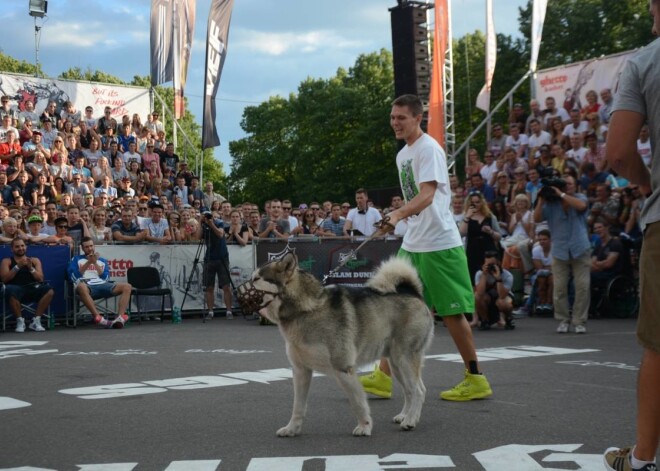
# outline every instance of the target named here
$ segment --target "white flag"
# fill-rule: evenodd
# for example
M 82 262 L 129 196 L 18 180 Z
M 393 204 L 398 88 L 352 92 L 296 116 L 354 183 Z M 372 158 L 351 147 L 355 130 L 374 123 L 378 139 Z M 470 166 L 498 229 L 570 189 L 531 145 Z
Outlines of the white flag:
M 532 21 L 531 46 L 531 53 L 530 70 L 536 73 L 538 56 L 542 37 L 542 32 L 547 6 L 547 0 L 534 0 Z
M 495 70 L 496 62 L 496 55 L 497 43 L 494 25 L 493 17 L 492 0 L 486 0 L 486 20 L 487 24 L 486 53 L 485 84 L 478 96 L 476 102 L 476 106 L 484 111 L 488 112 L 490 107 L 490 97 L 492 81 Z

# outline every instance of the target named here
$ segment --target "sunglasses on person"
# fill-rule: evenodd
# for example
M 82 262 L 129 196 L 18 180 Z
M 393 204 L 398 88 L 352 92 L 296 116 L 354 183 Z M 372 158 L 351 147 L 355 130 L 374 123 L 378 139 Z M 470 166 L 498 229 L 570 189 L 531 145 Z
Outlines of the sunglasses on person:
M 313 211 L 317 211 L 320 210 L 320 207 L 311 207 L 310 209 Z
M 292 210 L 292 207 L 282 207 L 283 210 L 288 211 Z
M 59 225 L 55 227 L 57 227 L 57 229 L 68 229 L 68 226 L 66 225 Z

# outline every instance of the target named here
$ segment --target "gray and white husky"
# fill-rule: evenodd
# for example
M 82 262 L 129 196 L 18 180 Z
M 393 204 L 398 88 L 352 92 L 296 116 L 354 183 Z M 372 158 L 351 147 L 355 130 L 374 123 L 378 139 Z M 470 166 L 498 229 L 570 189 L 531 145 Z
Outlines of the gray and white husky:
M 419 421 L 426 390 L 422 380 L 423 360 L 433 338 L 433 318 L 423 299 L 422 284 L 415 270 L 409 262 L 401 258 L 393 258 L 383 263 L 364 288 L 350 288 L 333 285 L 325 287 L 311 274 L 299 270 L 296 256 L 290 252 L 280 260 L 266 265 L 256 270 L 248 284 L 259 296 L 259 313 L 278 326 L 286 342 L 287 355 L 293 367 L 294 401 L 292 415 L 288 424 L 277 431 L 277 436 L 286 437 L 300 435 L 313 370 L 334 377 L 346 393 L 358 423 L 352 434 L 356 436 L 369 436 L 372 430 L 372 421 L 366 395 L 356 374 L 358 367 L 383 357 L 389 358 L 392 372 L 404 390 L 404 405 L 402 411 L 392 419 L 404 430 L 412 430 Z

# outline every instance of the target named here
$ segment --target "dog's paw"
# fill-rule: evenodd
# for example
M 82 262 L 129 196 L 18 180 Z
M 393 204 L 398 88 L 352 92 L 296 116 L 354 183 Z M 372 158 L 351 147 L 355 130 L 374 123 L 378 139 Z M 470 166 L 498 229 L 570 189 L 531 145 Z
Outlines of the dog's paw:
M 403 432 L 408 432 L 412 430 L 415 430 L 415 424 L 405 423 L 407 422 L 402 422 L 401 425 L 401 430 L 405 431 Z
M 278 430 L 277 429 L 276 435 L 279 437 L 292 437 L 296 436 L 300 434 L 300 427 L 293 427 L 288 425 L 284 427 L 283 427 Z
M 397 424 L 401 424 L 404 420 L 405 418 L 405 414 L 398 414 L 393 418 L 393 422 Z
M 353 436 L 371 436 L 371 432 L 372 428 L 371 422 L 363 425 L 359 424 L 353 431 Z

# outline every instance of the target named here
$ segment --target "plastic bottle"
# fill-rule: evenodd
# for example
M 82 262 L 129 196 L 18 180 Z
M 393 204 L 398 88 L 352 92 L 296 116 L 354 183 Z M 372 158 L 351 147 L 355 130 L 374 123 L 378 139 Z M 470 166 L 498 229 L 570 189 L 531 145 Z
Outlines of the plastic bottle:
M 172 308 L 172 323 L 175 324 L 181 324 L 182 322 L 181 312 L 179 307 L 176 306 Z

